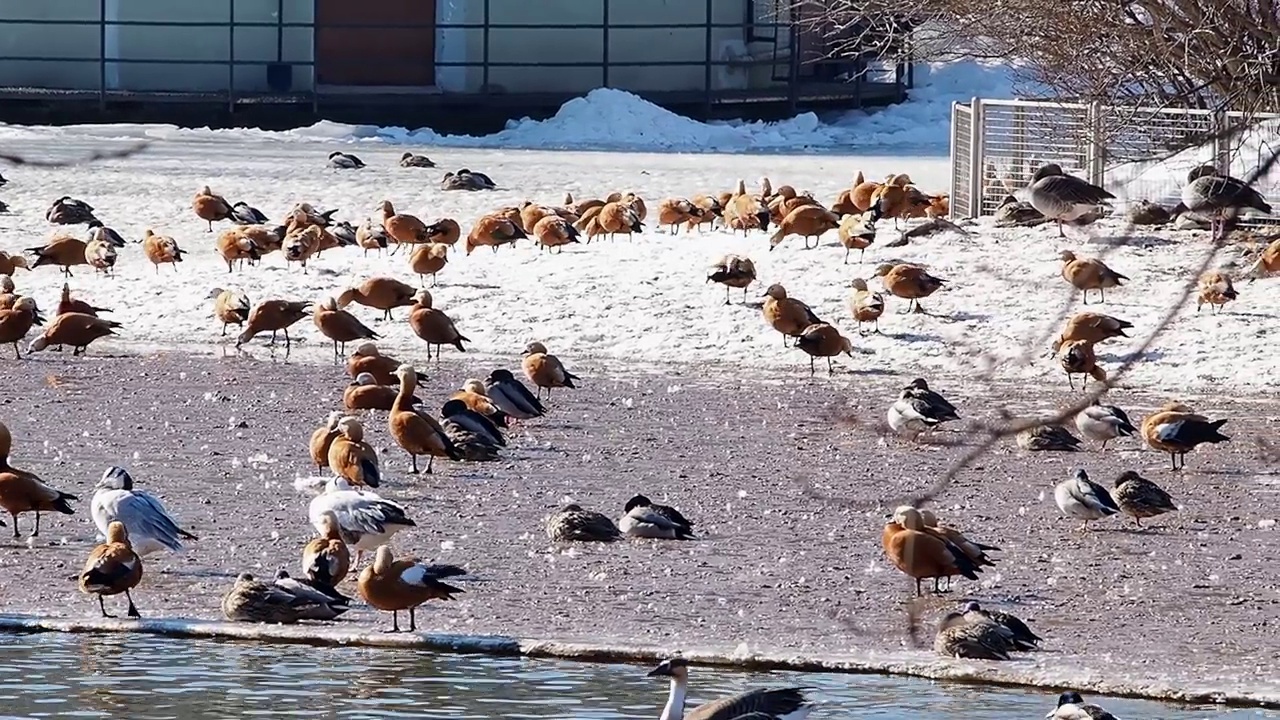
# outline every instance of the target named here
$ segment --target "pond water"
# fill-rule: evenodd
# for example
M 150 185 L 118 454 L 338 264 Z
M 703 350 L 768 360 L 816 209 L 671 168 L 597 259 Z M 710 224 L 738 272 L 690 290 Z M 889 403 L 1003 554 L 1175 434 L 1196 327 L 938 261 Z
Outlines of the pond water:
M 645 677 L 646 667 L 437 653 L 409 650 L 260 644 L 133 635 L 73 635 L 47 633 L 0 635 L 0 718 L 127 718 L 131 720 L 263 717 L 413 718 L 658 718 L 668 690 L 664 681 Z M 768 673 L 754 674 L 695 667 L 691 674 L 691 704 L 752 687 L 797 684 L 814 687 L 813 696 L 825 705 L 811 717 L 895 720 L 1032 720 L 1043 717 L 1056 701 L 1053 693 L 959 685 L 866 675 Z M 1280 718 L 1280 713 L 1261 710 L 1179 706 L 1132 700 L 1092 698 L 1124 720 L 1137 718 L 1234 720 Z

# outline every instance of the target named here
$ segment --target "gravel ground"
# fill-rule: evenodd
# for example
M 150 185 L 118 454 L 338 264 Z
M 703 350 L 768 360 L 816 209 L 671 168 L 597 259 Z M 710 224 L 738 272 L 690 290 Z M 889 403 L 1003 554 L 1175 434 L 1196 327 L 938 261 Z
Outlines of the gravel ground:
M 516 432 L 504 460 L 486 464 L 437 463 L 435 475 L 408 476 L 408 458 L 389 441 L 381 412 L 367 426 L 384 455 L 385 495 L 404 503 L 420 526 L 395 538 L 399 551 L 466 565 L 480 578 L 460 601 L 420 614 L 420 629 L 717 652 L 940 662 L 911 644 L 907 630 L 913 583 L 886 563 L 878 543 L 887 505 L 926 486 L 975 446 L 975 435 L 951 431 L 918 448 L 881 436 L 883 413 L 904 377 L 845 374 L 755 375 L 725 368 L 616 368 L 562 358 L 584 379 L 582 389 L 557 395 L 551 415 Z M 970 598 L 1014 611 L 1048 639 L 1045 650 L 999 666 L 1000 677 L 1049 684 L 1084 684 L 1157 694 L 1157 687 L 1271 697 L 1280 703 L 1280 604 L 1277 460 L 1258 439 L 1277 438 L 1275 399 L 1192 398 L 1201 412 L 1229 417 L 1232 442 L 1192 453 L 1185 474 L 1168 471 L 1168 459 L 1130 440 L 1101 453 L 1033 454 L 1017 450 L 1010 439 L 963 471 L 936 503 L 939 514 L 977 539 L 1005 548 L 980 584 L 960 581 L 953 593 L 921 602 L 926 641 L 939 614 Z M 14 433 L 13 463 L 80 497 L 76 516 L 46 516 L 39 539 L 14 541 L 0 534 L 0 613 L 96 618 L 96 603 L 78 593 L 73 580 L 96 536 L 87 508 L 93 485 L 108 464 L 123 464 L 200 538 L 183 555 L 153 558 L 135 599 L 145 617 L 218 618 L 220 597 L 238 572 L 296 568 L 300 549 L 312 532 L 294 477 L 309 474 L 305 442 L 330 409 L 340 408 L 342 370 L 295 354 L 288 362 L 255 347 L 253 356 L 216 357 L 170 352 L 105 357 L 98 346 L 88 359 L 46 353 L 22 362 L 0 361 L 0 417 Z M 552 547 L 542 529 L 543 519 L 567 498 L 614 515 L 636 491 L 677 506 L 696 522 L 702 540 Z M 1079 465 L 1107 484 L 1124 469 L 1137 469 L 1169 490 L 1184 508 L 1138 533 L 1130 520 L 1104 520 L 1093 532 L 1077 533 L 1052 504 L 1052 487 Z M 1069 400 L 1068 390 L 986 386 L 935 379 L 934 385 L 972 419 L 1052 407 Z M 483 376 L 495 363 L 470 358 L 472 366 L 443 362 L 418 394 L 440 400 L 466 376 Z M 1136 417 L 1169 399 L 1118 388 L 1112 398 Z M 360 607 L 343 618 L 347 626 L 382 627 L 387 619 Z

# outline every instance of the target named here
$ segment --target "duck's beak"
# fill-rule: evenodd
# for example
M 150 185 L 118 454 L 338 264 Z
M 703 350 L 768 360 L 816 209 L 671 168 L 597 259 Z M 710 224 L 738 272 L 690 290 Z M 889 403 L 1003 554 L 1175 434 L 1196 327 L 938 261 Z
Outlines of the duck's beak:
M 670 676 L 671 672 L 669 667 L 665 665 L 661 665 L 648 672 L 646 677 L 659 677 Z

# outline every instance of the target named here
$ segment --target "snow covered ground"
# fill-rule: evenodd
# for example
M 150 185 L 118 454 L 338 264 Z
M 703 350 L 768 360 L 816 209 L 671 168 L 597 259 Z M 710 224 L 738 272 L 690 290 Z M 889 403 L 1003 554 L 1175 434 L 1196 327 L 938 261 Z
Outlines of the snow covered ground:
M 880 152 L 733 154 L 472 149 L 498 140 L 448 141 L 458 147 L 417 146 L 414 136 L 363 133 L 332 125 L 291 132 L 177 130 L 158 127 L 0 128 L 0 141 L 7 150 L 62 158 L 145 135 L 158 140 L 142 155 L 70 169 L 6 168 L 11 183 L 0 192 L 13 211 L 0 217 L 0 248 L 12 252 L 42 244 L 52 230 L 42 216 L 50 201 L 65 194 L 88 200 L 105 222 L 133 240 L 147 228 L 175 236 L 189 255 L 188 261 L 157 273 L 135 245 L 123 251 L 114 278 L 79 267 L 71 283 L 77 295 L 114 309 L 125 340 L 169 345 L 226 343 L 211 315 L 210 289 L 241 288 L 255 301 L 275 297 L 318 300 L 374 275 L 393 275 L 415 284 L 404 253 L 380 257 L 352 249 L 325 252 L 305 274 L 276 254 L 257 267 L 229 275 L 202 223 L 190 211 L 190 197 L 202 184 L 278 217 L 299 200 L 341 210 L 336 217 L 360 224 L 384 198 L 426 219 L 453 216 L 466 227 L 484 212 L 523 201 L 558 203 L 567 190 L 580 198 L 634 190 L 655 210 L 661 198 L 731 189 L 740 177 L 754 186 L 762 174 L 831 202 L 858 170 L 873 178 L 906 171 L 925 192 L 947 192 L 947 160 L 928 139 L 947 138 L 946 96 L 969 90 L 955 82 L 920 95 L 932 114 L 911 103 L 831 129 L 817 124 L 807 136 L 794 125 L 707 126 L 629 101 L 577 119 L 582 134 L 597 140 L 628 114 L 648 117 L 657 148 L 686 147 L 730 131 L 742 134 L 735 147 L 747 151 L 785 126 L 792 144 L 819 146 L 836 132 L 857 134 Z M 1055 362 L 1043 356 L 1065 308 L 1082 309 L 1059 275 L 1059 249 L 1092 256 L 1109 247 L 1120 225 L 1105 223 L 1058 238 L 1055 229 L 1002 230 L 980 223 L 965 237 L 947 233 L 894 249 L 882 246 L 898 236 L 887 222 L 863 265 L 845 265 L 833 232 L 818 250 L 802 251 L 796 238 L 770 253 L 765 235 L 734 236 L 722 231 L 673 236 L 657 231 L 655 216 L 637 239 L 575 246 L 560 255 L 543 254 L 527 243 L 497 253 L 453 254 L 432 294 L 480 354 L 511 355 L 536 338 L 566 359 L 593 357 L 645 362 L 729 363 L 755 369 L 807 368 L 808 357 L 784 346 L 755 307 L 723 306 L 724 288 L 706 284 L 706 266 L 728 251 L 754 258 L 761 281 L 747 296 L 757 304 L 767 285 L 778 281 L 871 353 L 839 360 L 850 370 L 967 377 L 993 366 L 997 378 L 1065 383 Z M 1271 279 L 1239 286 L 1242 298 L 1219 317 L 1188 307 L 1138 363 L 1128 382 L 1171 390 L 1228 386 L 1243 390 L 1275 385 L 1276 356 L 1264 339 L 1276 329 L 1280 301 Z M 1135 323 L 1135 339 L 1102 345 L 1099 360 L 1112 369 L 1139 345 L 1186 283 L 1208 242 L 1203 233 L 1146 233 L 1113 250 L 1107 262 L 1132 279 L 1127 288 L 1110 292 L 1104 311 Z M 933 315 L 898 316 L 905 303 L 892 298 L 879 335 L 858 337 L 846 306 L 851 278 L 872 276 L 877 262 L 921 262 L 950 283 L 924 305 Z M 352 308 L 384 336 L 387 349 L 418 360 L 425 354 L 399 312 L 396 322 L 376 321 L 376 312 Z M 490 174 L 503 189 L 492 193 L 441 192 L 436 186 L 442 171 L 465 166 Z M 14 278 L 20 290 L 52 309 L 64 279 L 56 269 L 43 268 Z M 543 123 L 517 123 L 521 137 L 506 137 L 513 146 L 566 136 L 571 125 L 554 118 Z M 370 167 L 359 171 L 327 170 L 324 157 L 335 147 L 359 153 Z M 395 161 L 406 148 L 427 153 L 441 164 L 439 170 L 402 169 Z M 297 327 L 313 346 L 325 341 L 305 320 Z

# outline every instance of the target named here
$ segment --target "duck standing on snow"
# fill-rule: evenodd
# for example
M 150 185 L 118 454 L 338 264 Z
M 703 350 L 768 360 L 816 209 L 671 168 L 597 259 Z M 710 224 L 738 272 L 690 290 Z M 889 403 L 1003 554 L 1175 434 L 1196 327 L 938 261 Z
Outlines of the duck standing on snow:
M 1063 262 L 1061 276 L 1070 284 L 1081 291 L 1083 304 L 1088 304 L 1088 294 L 1090 290 L 1097 290 L 1100 294 L 1102 303 L 1105 303 L 1105 289 L 1121 286 L 1122 282 L 1130 278 L 1116 272 L 1097 258 L 1078 258 L 1072 251 L 1062 250 L 1059 257 Z
M 859 334 L 866 334 L 863 329 L 864 323 L 874 323 L 874 332 L 879 334 L 878 319 L 883 314 L 885 307 L 884 295 L 869 290 L 865 280 L 861 278 L 853 278 L 852 283 L 853 292 L 850 297 L 850 305 L 851 313 L 858 324 Z
M 1204 274 L 1199 283 L 1197 298 L 1197 313 L 1204 304 L 1209 304 L 1213 312 L 1219 312 L 1225 304 L 1238 298 L 1238 294 L 1235 289 L 1230 275 L 1220 270 Z
M 921 433 L 932 430 L 945 422 L 960 419 L 956 408 L 938 393 L 930 389 L 924 379 L 916 378 L 904 388 L 899 397 L 888 410 L 888 423 L 896 433 L 915 441 Z
M 730 288 L 739 288 L 743 290 L 743 302 L 746 303 L 747 289 L 757 278 L 756 269 L 753 262 L 748 258 L 731 254 L 720 259 L 717 264 L 713 265 L 707 277 L 707 282 L 714 282 L 722 284 L 726 287 L 726 296 L 725 305 L 730 305 Z
M 232 219 L 233 206 L 222 196 L 213 192 L 211 188 L 207 185 L 200 188 L 192 200 L 192 208 L 197 217 L 208 222 L 207 232 L 212 232 L 212 222 Z
M 1127 414 L 1119 407 L 1112 405 L 1102 405 L 1096 397 L 1090 405 L 1077 414 L 1075 421 L 1077 429 L 1086 438 L 1101 442 L 1104 450 L 1108 441 L 1119 437 L 1129 437 L 1137 434 L 1137 428 L 1133 426 Z
M 72 198 L 68 196 L 64 196 L 54 201 L 46 213 L 46 219 L 53 224 L 65 224 L 69 225 L 86 224 L 97 220 L 94 214 L 94 208 L 84 201 Z
M 1212 165 L 1203 165 L 1188 172 L 1188 181 L 1182 191 L 1182 202 L 1189 212 L 1207 216 L 1211 219 L 1211 241 L 1224 240 L 1235 220 L 1243 211 L 1252 209 L 1269 215 L 1273 209 L 1255 189 L 1243 181 L 1228 175 L 1220 175 Z
M 248 320 L 251 307 L 250 299 L 242 292 L 233 289 L 213 288 L 208 296 L 214 300 L 214 317 L 222 323 L 222 336 L 225 336 L 228 325 L 234 324 L 241 327 Z
M 661 720 L 764 720 L 804 720 L 816 706 L 805 697 L 805 688 L 791 687 L 772 689 L 755 689 L 713 701 L 695 708 L 686 715 L 684 707 L 688 689 L 688 660 L 677 657 L 665 660 L 648 673 L 648 677 L 670 677 L 670 690 L 668 699 L 661 715 Z
M 134 550 L 140 557 L 163 550 L 178 552 L 183 550 L 181 539 L 198 540 L 196 536 L 182 529 L 164 507 L 158 498 L 144 491 L 134 489 L 133 477 L 123 468 L 114 465 L 105 471 L 97 484 L 91 503 L 91 515 L 98 530 L 105 536 L 111 523 L 119 522 L 125 525 Z
M 1082 380 L 1082 389 L 1087 387 L 1087 382 L 1090 377 L 1104 384 L 1107 382 L 1107 373 L 1098 364 L 1093 342 L 1085 340 L 1078 340 L 1069 342 L 1061 346 L 1058 356 L 1059 364 L 1067 375 L 1071 389 L 1075 389 L 1073 376 L 1077 374 L 1084 376 Z
M 1087 522 L 1116 514 L 1120 511 L 1110 493 L 1102 486 L 1090 480 L 1083 469 L 1077 469 L 1071 478 L 1060 483 L 1055 487 L 1054 496 L 1057 505 L 1064 515 L 1081 519 L 1082 523 L 1080 530 L 1087 530 Z
M 337 151 L 329 153 L 328 160 L 328 164 L 330 168 L 339 169 L 357 169 L 365 167 L 365 163 L 353 154 Z
M 909 301 L 905 312 L 925 313 L 918 299 L 930 296 L 942 287 L 947 281 L 932 275 L 919 265 L 904 263 L 898 264 L 882 264 L 877 268 L 876 275 L 880 277 L 884 288 L 891 294 Z
M 268 217 L 258 209 L 251 206 L 244 202 L 237 202 L 232 205 L 229 219 L 237 225 L 261 225 L 269 222 Z
M 1137 525 L 1141 528 L 1141 519 L 1153 517 L 1180 509 L 1169 494 L 1153 482 L 1144 478 L 1134 471 L 1126 471 L 1117 478 L 1114 484 L 1113 498 L 1122 512 L 1134 518 Z
M 1031 205 L 1044 216 L 1057 222 L 1060 237 L 1065 237 L 1063 222 L 1070 222 L 1096 210 L 1100 204 L 1115 198 L 1113 194 L 1104 189 L 1079 178 L 1065 174 L 1059 164 L 1051 163 L 1039 168 L 1033 175 L 1030 196 Z

